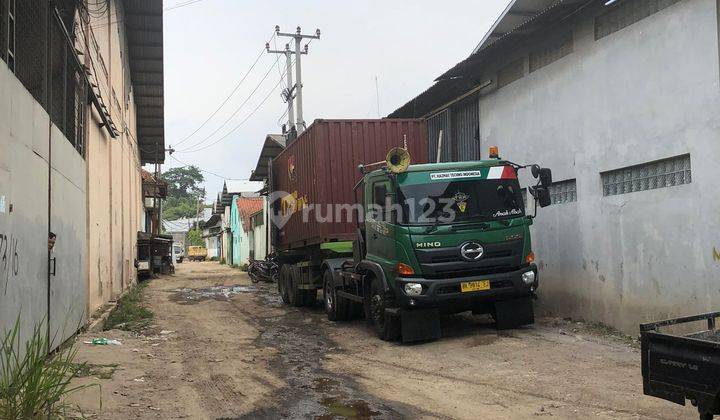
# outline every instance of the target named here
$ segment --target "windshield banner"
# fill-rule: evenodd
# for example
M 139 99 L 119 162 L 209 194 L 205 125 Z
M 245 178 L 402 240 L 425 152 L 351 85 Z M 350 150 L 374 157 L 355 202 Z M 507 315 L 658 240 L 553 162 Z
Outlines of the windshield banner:
M 497 166 L 482 170 L 461 171 L 441 172 L 430 173 L 430 179 L 434 181 L 449 180 L 469 178 L 494 179 L 516 179 L 516 174 L 513 168 L 509 166 Z

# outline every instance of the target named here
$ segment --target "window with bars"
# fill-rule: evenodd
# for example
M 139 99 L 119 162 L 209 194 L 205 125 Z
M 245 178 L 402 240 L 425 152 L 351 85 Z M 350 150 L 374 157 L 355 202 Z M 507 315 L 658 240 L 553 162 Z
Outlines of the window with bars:
M 533 72 L 554 62 L 570 54 L 573 50 L 573 38 L 572 33 L 567 33 L 538 48 L 529 54 L 529 71 Z
M 615 5 L 611 6 L 607 12 L 595 18 L 595 39 L 598 40 L 631 25 L 668 7 L 680 1 L 681 0 L 623 0 Z
M 6 56 L 8 47 L 7 40 L 7 25 L 9 17 L 8 14 L 8 0 L 0 0 L 0 59 L 7 61 L 6 60 Z
M 688 154 L 654 162 L 605 172 L 601 174 L 603 186 L 603 195 L 607 196 L 625 194 L 635 192 L 688 184 L 692 182 L 690 154 Z
M 562 181 L 555 182 L 549 187 L 549 191 L 552 205 L 576 202 L 577 200 L 577 195 L 576 178 Z
M 77 3 L 68 1 L 64 3 L 44 0 L 0 0 L 0 18 L 4 36 L 0 36 L 0 54 L 6 61 L 9 68 L 35 99 L 39 103 L 46 109 L 52 122 L 59 128 L 80 154 L 84 156 L 85 142 L 85 124 L 87 109 L 88 86 L 83 70 L 79 65 L 72 40 L 68 39 L 66 33 L 75 34 L 72 30 L 68 31 L 62 19 L 57 17 L 66 16 L 68 20 L 75 17 Z M 56 15 L 55 5 L 63 5 Z
M 524 59 L 521 58 L 505 66 L 499 70 L 497 74 L 497 78 L 498 88 L 501 88 L 510 84 L 524 76 Z

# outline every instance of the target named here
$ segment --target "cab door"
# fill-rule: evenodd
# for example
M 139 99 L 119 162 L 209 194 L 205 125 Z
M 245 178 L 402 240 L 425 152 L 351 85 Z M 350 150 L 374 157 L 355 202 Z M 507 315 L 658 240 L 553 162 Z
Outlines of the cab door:
M 391 181 L 384 176 L 372 178 L 366 183 L 365 190 L 366 203 L 365 214 L 367 258 L 381 265 L 386 274 L 392 273 L 396 262 L 395 253 L 395 227 L 391 219 L 391 207 L 393 194 Z

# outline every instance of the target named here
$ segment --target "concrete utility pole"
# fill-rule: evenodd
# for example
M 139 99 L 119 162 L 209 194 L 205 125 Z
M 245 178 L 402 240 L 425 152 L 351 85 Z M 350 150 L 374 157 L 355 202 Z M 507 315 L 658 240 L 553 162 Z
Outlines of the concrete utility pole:
M 279 26 L 276 26 L 276 36 L 292 37 L 295 41 L 295 55 L 296 77 L 296 92 L 297 104 L 296 129 L 298 134 L 302 133 L 306 127 L 303 117 L 302 100 L 302 89 L 301 54 L 308 54 L 308 44 L 305 45 L 304 50 L 301 47 L 302 39 L 320 39 L 320 30 L 317 28 L 315 35 L 303 35 L 299 26 L 297 28 L 296 33 L 281 33 Z
M 292 72 L 292 52 L 288 43 L 287 45 L 286 43 L 285 50 L 271 50 L 269 43 L 266 43 L 266 49 L 268 53 L 275 54 L 284 54 L 286 57 L 286 65 L 287 87 L 282 93 L 283 100 L 288 104 L 288 130 L 291 130 L 295 124 L 294 111 L 294 101 L 295 95 L 294 93 L 295 87 L 293 83 Z M 276 26 L 276 31 L 279 31 L 279 27 Z

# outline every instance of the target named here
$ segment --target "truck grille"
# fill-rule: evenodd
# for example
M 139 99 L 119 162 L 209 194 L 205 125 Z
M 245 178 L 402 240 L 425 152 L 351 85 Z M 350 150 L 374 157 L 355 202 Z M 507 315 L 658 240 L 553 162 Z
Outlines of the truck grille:
M 519 268 L 522 263 L 523 239 L 503 242 L 484 244 L 485 253 L 479 261 L 468 261 L 462 258 L 460 251 L 460 246 L 455 247 L 428 249 L 419 249 L 415 250 L 424 278 L 445 278 L 495 274 L 513 271 Z

